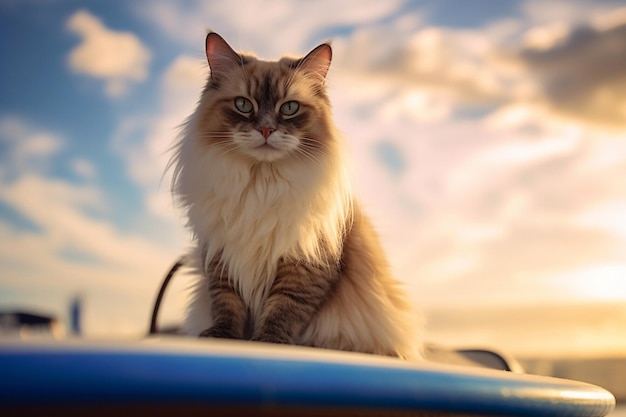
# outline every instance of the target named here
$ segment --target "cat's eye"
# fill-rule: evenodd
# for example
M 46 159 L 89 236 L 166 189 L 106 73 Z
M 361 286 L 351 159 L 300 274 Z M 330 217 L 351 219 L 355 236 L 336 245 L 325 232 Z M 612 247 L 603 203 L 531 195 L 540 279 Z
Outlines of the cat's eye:
M 297 101 L 288 101 L 281 105 L 280 109 L 280 113 L 286 116 L 291 116 L 297 113 L 299 109 L 300 105 Z
M 249 113 L 253 111 L 253 106 L 252 102 L 248 99 L 243 97 L 237 97 L 234 102 L 236 109 L 242 113 Z

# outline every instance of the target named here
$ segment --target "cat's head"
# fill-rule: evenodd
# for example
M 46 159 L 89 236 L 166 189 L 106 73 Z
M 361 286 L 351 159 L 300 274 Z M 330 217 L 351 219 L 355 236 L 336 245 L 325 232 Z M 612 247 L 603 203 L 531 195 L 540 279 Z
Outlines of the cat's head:
M 330 120 L 330 106 L 324 85 L 325 78 L 331 61 L 332 52 L 329 44 L 321 44 L 301 59 L 283 58 L 278 61 L 262 61 L 251 55 L 238 54 L 217 33 L 209 33 L 206 39 L 206 54 L 210 70 L 210 75 L 200 103 L 200 117 L 197 124 L 199 139 L 210 146 L 219 147 L 225 152 L 256 161 L 274 162 L 288 157 L 315 160 L 328 152 L 328 141 L 332 140 L 332 128 Z

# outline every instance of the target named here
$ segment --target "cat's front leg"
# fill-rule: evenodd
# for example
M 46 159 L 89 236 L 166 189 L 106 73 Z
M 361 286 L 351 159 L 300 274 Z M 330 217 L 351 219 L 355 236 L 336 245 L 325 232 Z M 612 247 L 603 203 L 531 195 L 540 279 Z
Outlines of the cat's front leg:
M 244 302 L 227 277 L 221 266 L 213 266 L 207 275 L 207 279 L 209 279 L 209 290 L 211 302 L 212 326 L 200 333 L 199 337 L 206 337 L 236 339 L 243 339 L 244 335 L 247 318 L 247 309 Z
M 299 337 L 325 302 L 329 299 L 340 275 L 338 265 L 330 267 L 314 265 L 302 262 L 296 262 L 280 259 L 276 277 L 257 323 L 251 340 L 271 343 L 296 344 Z

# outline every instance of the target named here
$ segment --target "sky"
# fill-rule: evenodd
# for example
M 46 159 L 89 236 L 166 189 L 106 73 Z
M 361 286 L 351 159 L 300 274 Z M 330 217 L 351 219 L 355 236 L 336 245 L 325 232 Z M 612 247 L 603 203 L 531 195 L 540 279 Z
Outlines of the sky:
M 0 309 L 27 308 L 66 317 L 68 300 L 77 295 L 83 299 L 85 335 L 96 337 L 137 336 L 146 329 L 152 304 L 166 270 L 191 244 L 181 211 L 174 207 L 166 165 L 181 124 L 193 110 L 208 73 L 203 40 L 209 28 L 221 34 L 237 50 L 252 51 L 264 59 L 303 55 L 320 43 L 332 39 L 334 56 L 327 82 L 337 124 L 346 140 L 356 192 L 379 232 L 396 276 L 404 282 L 414 303 L 432 315 L 429 337 L 451 344 L 480 343 L 521 350 L 566 349 L 574 343 L 580 351 L 626 351 L 626 279 L 626 6 L 623 2 L 538 0 L 482 1 L 349 0 L 345 1 L 139 1 L 5 0 L 0 3 L 0 207 Z M 181 275 L 167 295 L 162 317 L 171 323 L 181 317 L 189 278 Z M 503 338 L 504 328 L 515 332 Z

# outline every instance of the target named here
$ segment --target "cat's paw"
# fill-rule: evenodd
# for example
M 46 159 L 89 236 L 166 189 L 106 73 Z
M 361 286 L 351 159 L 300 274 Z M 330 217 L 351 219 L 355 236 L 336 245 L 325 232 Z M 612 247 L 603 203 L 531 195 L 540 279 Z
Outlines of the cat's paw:
M 254 335 L 251 339 L 251 341 L 262 342 L 266 343 L 287 344 L 294 344 L 290 337 L 285 335 L 281 335 L 273 333 L 266 332 L 262 332 Z
M 223 326 L 216 326 L 214 325 L 200 333 L 199 337 L 217 338 L 234 339 L 240 339 L 241 337 L 235 334 L 235 332 L 231 329 L 227 328 Z

